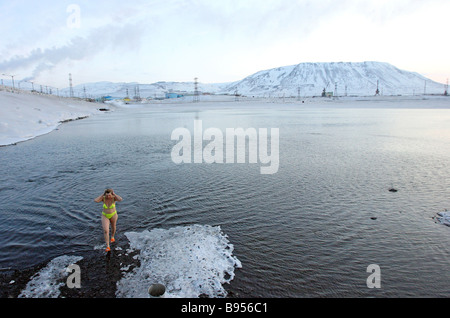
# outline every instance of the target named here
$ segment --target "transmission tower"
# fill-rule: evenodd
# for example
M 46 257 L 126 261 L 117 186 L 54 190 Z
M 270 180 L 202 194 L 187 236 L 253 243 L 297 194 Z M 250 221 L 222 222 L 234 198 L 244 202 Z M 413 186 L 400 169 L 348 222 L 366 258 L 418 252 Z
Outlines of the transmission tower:
M 72 81 L 72 75 L 73 74 L 69 73 L 69 81 L 70 93 L 70 97 L 73 98 L 74 96 Z
M 198 83 L 198 78 L 196 78 L 198 77 L 194 78 L 194 102 L 199 102 L 199 98 Z

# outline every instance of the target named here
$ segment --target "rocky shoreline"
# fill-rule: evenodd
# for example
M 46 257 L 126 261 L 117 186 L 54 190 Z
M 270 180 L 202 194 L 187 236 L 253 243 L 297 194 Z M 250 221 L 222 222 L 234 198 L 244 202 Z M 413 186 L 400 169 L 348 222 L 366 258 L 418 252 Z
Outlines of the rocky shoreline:
M 113 248 L 110 253 L 106 253 L 102 250 L 94 250 L 82 256 L 84 258 L 76 263 L 80 268 L 81 276 L 81 288 L 69 288 L 66 284 L 67 276 L 62 277 L 57 283 L 63 283 L 60 289 L 60 298 L 115 298 L 116 284 L 123 276 L 126 273 L 133 270 L 137 266 L 139 266 L 139 261 L 134 256 L 140 252 L 123 253 L 128 246 L 120 246 L 120 248 Z M 33 276 L 46 266 L 49 262 L 47 262 L 28 268 L 19 270 L 15 269 L 7 269 L 0 273 L 0 298 L 18 298 L 19 296 Z

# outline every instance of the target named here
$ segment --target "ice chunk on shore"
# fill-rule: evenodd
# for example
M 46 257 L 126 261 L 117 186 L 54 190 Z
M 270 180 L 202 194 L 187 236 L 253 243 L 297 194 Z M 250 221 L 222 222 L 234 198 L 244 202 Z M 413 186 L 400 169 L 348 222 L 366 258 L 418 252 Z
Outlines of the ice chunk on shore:
M 60 294 L 59 288 L 65 284 L 65 279 L 61 283 L 61 278 L 66 278 L 69 274 L 66 270 L 68 266 L 77 262 L 84 258 L 77 256 L 71 256 L 63 255 L 52 260 L 41 270 L 31 277 L 31 279 L 18 297 L 21 298 L 58 298 Z
M 146 230 L 142 232 L 131 232 L 125 233 L 130 242 L 130 247 L 140 251 L 139 258 L 141 265 L 125 275 L 117 284 L 116 296 L 132 298 L 136 297 L 141 298 L 148 297 L 148 289 L 153 283 L 165 284 L 166 290 L 165 298 L 189 298 L 198 297 L 203 294 L 213 297 L 225 297 L 227 293 L 222 284 L 230 282 L 234 277 L 234 269 L 241 267 L 240 261 L 232 255 L 233 245 L 228 241 L 227 236 L 222 233 L 220 227 L 197 225 L 177 227 L 166 230 L 160 229 Z

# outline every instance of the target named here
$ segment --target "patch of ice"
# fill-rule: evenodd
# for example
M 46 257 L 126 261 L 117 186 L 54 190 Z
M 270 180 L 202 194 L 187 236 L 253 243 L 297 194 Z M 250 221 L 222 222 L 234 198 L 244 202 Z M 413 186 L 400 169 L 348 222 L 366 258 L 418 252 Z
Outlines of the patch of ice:
M 204 294 L 210 297 L 225 297 L 227 293 L 222 284 L 230 282 L 234 277 L 234 270 L 241 267 L 240 261 L 232 255 L 233 245 L 228 241 L 227 236 L 222 233 L 220 227 L 197 225 L 177 227 L 166 230 L 160 229 L 146 230 L 142 232 L 129 232 L 125 233 L 130 242 L 131 247 L 140 251 L 139 257 L 140 265 L 124 276 L 117 284 L 116 296 L 127 298 L 148 298 L 148 288 L 155 283 L 163 284 L 166 288 L 165 298 L 194 298 Z
M 70 256 L 64 255 L 54 259 L 47 264 L 47 266 L 31 277 L 31 279 L 26 286 L 20 293 L 19 298 L 58 298 L 60 294 L 59 288 L 65 284 L 65 282 L 57 282 L 66 277 L 70 274 L 66 270 L 68 266 L 79 261 L 84 258 L 77 256 Z
M 437 215 L 436 220 L 440 223 L 445 225 L 450 226 L 450 211 L 443 211 L 445 212 L 441 212 L 437 213 Z

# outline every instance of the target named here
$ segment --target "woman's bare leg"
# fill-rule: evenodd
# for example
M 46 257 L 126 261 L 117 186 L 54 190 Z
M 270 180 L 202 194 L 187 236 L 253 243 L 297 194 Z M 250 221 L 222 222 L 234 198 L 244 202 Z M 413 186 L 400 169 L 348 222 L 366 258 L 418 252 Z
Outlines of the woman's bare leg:
M 112 232 L 111 238 L 114 238 L 115 236 L 116 230 L 116 226 L 118 218 L 118 214 L 116 213 L 110 220 L 111 224 L 111 228 Z
M 107 247 L 109 247 L 109 232 L 110 220 L 103 215 L 102 216 L 102 225 L 103 229 L 104 237 L 106 244 Z

